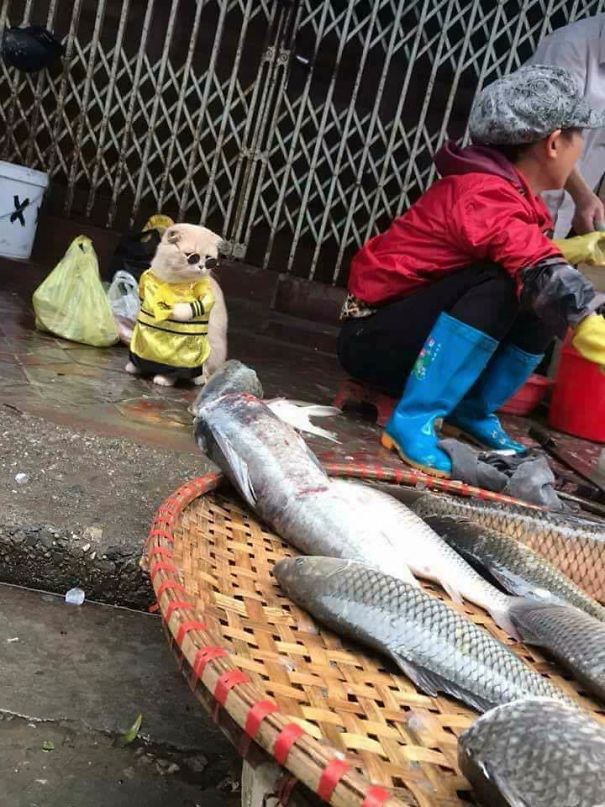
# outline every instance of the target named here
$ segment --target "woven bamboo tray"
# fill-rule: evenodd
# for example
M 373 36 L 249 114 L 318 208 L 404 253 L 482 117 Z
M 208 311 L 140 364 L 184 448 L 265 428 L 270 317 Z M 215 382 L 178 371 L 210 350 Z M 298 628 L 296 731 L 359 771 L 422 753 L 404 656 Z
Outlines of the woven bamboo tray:
M 476 719 L 476 714 L 448 697 L 431 698 L 419 692 L 409 680 L 386 661 L 322 629 L 281 593 L 270 572 L 276 560 L 296 553 L 280 539 L 262 527 L 228 488 L 217 490 L 222 477 L 211 474 L 184 485 L 158 509 L 146 546 L 146 561 L 164 623 L 190 685 L 206 709 L 223 725 L 218 715 L 226 711 L 232 740 L 239 733 L 265 750 L 295 777 L 328 803 L 341 807 L 413 805 L 424 807 L 474 804 L 470 789 L 457 767 L 457 736 Z M 424 587 L 513 647 L 526 662 L 603 720 L 597 704 L 584 697 L 575 683 L 533 649 L 510 642 L 483 611 L 470 605 L 456 606 L 438 586 L 428 584 Z

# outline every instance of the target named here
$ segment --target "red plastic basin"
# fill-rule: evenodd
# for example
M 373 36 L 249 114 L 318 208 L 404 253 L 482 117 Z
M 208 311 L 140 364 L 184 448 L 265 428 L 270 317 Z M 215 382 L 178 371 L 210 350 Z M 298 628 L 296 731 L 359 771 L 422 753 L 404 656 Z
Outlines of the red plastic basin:
M 552 384 L 552 380 L 540 375 L 532 374 L 528 380 L 499 410 L 502 413 L 524 416 L 530 414 L 542 400 Z

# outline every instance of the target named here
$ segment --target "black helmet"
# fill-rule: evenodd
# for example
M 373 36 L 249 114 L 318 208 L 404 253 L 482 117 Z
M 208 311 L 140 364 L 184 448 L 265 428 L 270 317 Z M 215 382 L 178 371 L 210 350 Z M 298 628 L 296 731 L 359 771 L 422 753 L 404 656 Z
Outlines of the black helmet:
M 28 73 L 35 72 L 47 67 L 64 53 L 64 47 L 52 34 L 41 26 L 34 25 L 24 28 L 11 28 L 5 29 L 2 44 L 2 55 L 6 64 Z

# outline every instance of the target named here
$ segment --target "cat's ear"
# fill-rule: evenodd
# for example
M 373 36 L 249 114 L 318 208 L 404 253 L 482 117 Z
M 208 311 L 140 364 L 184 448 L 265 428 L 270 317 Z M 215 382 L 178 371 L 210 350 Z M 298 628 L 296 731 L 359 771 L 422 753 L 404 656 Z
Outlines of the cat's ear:
M 181 239 L 181 235 L 177 228 L 175 227 L 168 229 L 165 234 L 166 241 L 170 244 L 178 244 Z

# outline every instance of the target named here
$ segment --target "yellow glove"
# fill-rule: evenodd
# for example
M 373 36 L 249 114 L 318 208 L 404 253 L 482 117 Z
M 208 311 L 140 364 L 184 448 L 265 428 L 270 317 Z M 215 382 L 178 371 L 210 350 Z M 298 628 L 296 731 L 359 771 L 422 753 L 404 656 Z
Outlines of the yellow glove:
M 575 265 L 580 263 L 584 263 L 597 266 L 605 266 L 605 232 L 593 232 L 584 235 L 566 239 L 561 239 L 553 241 L 554 245 L 559 249 L 568 263 Z
M 605 319 L 599 314 L 592 314 L 582 320 L 576 328 L 572 341 L 573 346 L 584 358 L 590 361 L 601 365 L 605 365 Z

